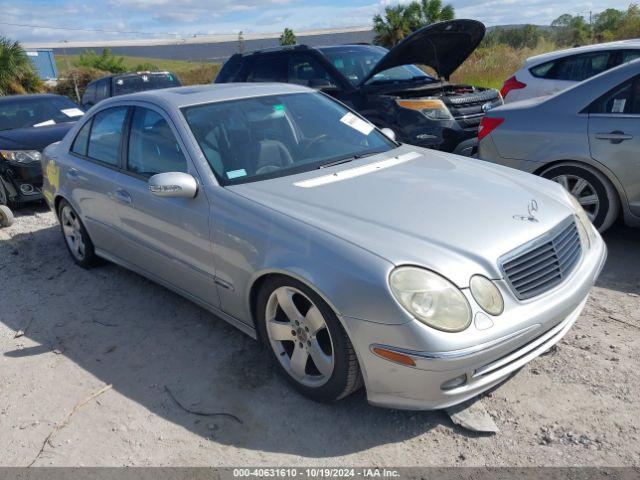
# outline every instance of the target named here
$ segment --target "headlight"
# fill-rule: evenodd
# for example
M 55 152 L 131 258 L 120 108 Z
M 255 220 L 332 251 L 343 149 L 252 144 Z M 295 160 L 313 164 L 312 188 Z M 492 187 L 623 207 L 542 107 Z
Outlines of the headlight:
M 596 238 L 596 230 L 583 208 L 572 194 L 567 193 L 567 194 L 574 209 L 577 227 L 583 247 L 583 249 L 589 249 Z
M 433 328 L 448 332 L 458 332 L 467 328 L 471 321 L 471 309 L 466 298 L 458 288 L 443 277 L 427 270 L 415 267 L 399 267 L 391 273 L 389 281 L 392 293 L 401 305 L 418 320 Z
M 480 275 L 475 275 L 471 278 L 470 285 L 470 290 L 473 297 L 481 308 L 491 315 L 497 316 L 503 312 L 504 304 L 502 296 L 500 292 L 493 282 L 485 277 Z
M 427 98 L 425 99 L 402 99 L 396 100 L 397 104 L 402 107 L 405 108 L 419 111 L 432 120 L 452 120 L 453 118 L 449 110 L 442 100 L 433 98 Z
M 37 151 L 33 150 L 0 150 L 0 155 L 3 159 L 14 162 L 26 164 L 34 162 L 39 162 L 41 159 L 41 153 Z

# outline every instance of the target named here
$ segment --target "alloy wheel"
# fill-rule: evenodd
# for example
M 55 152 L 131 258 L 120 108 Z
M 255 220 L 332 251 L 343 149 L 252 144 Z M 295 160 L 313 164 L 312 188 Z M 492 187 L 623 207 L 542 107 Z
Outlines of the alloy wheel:
M 79 261 L 83 260 L 85 256 L 86 247 L 83 239 L 80 221 L 77 215 L 72 208 L 67 205 L 62 208 L 60 217 L 64 236 L 70 251 L 75 258 Z
M 565 174 L 550 178 L 551 180 L 556 182 L 563 186 L 568 192 L 572 194 L 584 209 L 589 219 L 593 222 L 599 213 L 600 205 L 600 200 L 596 190 L 592 184 L 583 178 L 575 175 Z
M 266 329 L 269 342 L 279 361 L 287 373 L 300 384 L 310 387 L 320 387 L 329 381 L 333 372 L 335 364 L 334 347 L 326 321 L 321 312 L 308 296 L 297 289 L 289 286 L 282 286 L 275 289 L 270 295 L 266 305 Z

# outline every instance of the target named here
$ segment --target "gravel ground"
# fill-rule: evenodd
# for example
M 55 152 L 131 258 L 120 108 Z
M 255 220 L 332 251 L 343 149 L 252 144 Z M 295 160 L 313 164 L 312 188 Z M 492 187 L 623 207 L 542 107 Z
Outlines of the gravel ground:
M 4 466 L 239 466 L 309 465 L 428 466 L 516 466 L 639 465 L 640 453 L 640 231 L 617 226 L 606 236 L 610 258 L 580 320 L 560 344 L 482 398 L 485 406 L 501 431 L 496 435 L 473 434 L 453 425 L 445 413 L 392 411 L 369 406 L 362 391 L 335 405 L 318 405 L 295 394 L 276 373 L 254 341 L 198 307 L 167 290 L 110 263 L 88 272 L 74 265 L 66 251 L 54 216 L 43 207 L 19 209 L 14 226 L 0 230 L 0 464 Z M 187 412 L 219 412 L 233 415 L 202 416 Z

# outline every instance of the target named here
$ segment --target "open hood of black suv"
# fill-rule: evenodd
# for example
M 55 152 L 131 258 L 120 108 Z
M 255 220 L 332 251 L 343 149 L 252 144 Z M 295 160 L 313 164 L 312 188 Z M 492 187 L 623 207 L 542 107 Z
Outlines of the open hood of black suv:
M 439 76 L 447 79 L 469 56 L 477 47 L 483 39 L 486 30 L 484 24 L 476 20 L 458 19 L 428 25 L 412 33 L 390 50 L 373 68 L 370 72 L 359 84 L 363 85 L 375 75 L 385 70 L 399 66 L 412 64 L 425 65 L 434 69 Z

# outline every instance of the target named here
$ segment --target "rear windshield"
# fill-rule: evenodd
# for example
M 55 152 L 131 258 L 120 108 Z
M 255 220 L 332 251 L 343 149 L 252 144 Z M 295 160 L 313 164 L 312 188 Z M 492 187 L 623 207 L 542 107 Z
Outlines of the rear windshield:
M 114 82 L 114 95 L 122 95 L 142 91 L 182 86 L 177 77 L 171 73 L 165 73 L 148 73 L 136 75 L 132 75 L 116 78 Z
M 66 97 L 58 96 L 35 97 L 21 96 L 17 96 L 14 98 L 6 98 L 0 101 L 0 130 L 7 130 L 32 127 L 42 127 L 59 123 L 73 122 L 80 118 L 84 113 L 81 107 Z

